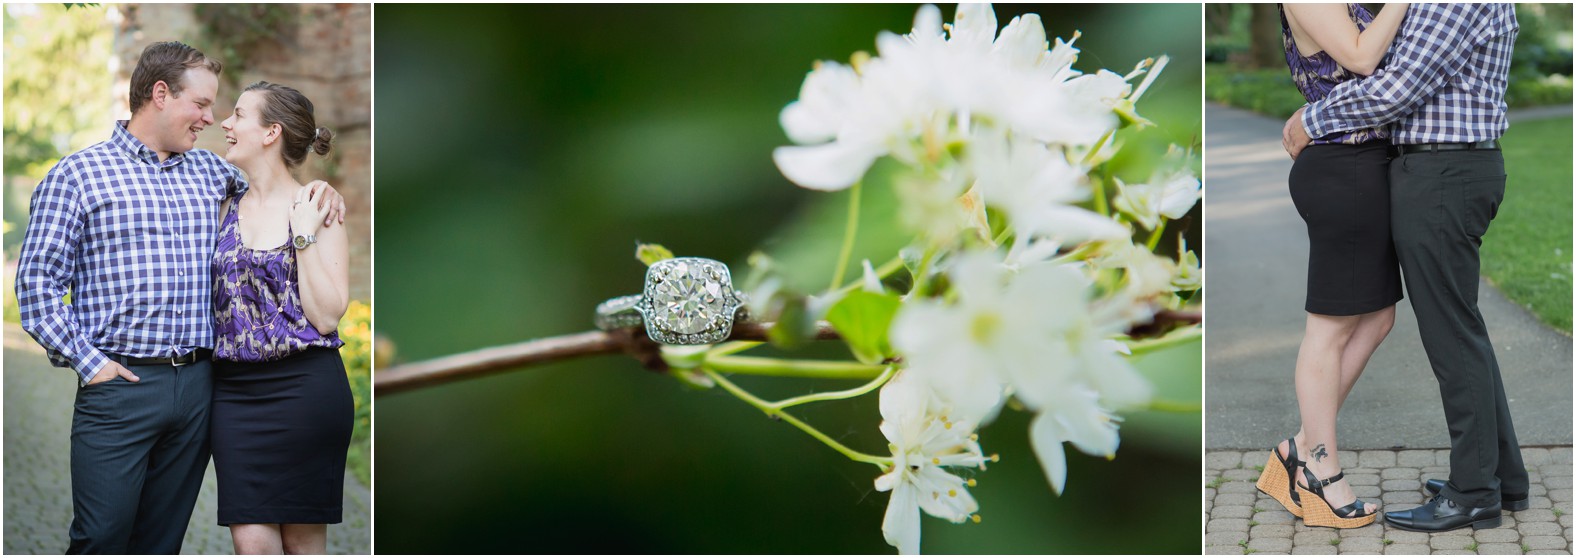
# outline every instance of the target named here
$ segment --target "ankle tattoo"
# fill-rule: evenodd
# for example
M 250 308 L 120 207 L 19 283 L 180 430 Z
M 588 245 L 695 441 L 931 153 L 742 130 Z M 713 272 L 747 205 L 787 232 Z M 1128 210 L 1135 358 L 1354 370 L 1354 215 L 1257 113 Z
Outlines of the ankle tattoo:
M 1319 444 L 1310 451 L 1310 455 L 1313 459 L 1322 463 L 1323 458 L 1328 457 L 1328 454 L 1324 444 Z

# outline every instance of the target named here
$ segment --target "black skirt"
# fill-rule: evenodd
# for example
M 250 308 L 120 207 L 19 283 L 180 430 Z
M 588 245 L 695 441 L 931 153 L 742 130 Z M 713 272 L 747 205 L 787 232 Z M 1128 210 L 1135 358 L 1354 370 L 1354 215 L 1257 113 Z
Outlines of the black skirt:
M 1296 159 L 1289 177 L 1290 195 L 1307 226 L 1310 247 L 1305 311 L 1314 314 L 1344 316 L 1364 314 L 1393 305 L 1403 298 L 1399 265 L 1390 230 L 1391 203 L 1388 176 L 1388 143 L 1369 142 L 1357 145 L 1325 144 L 1308 146 Z
M 346 457 L 354 422 L 354 401 L 338 349 L 313 348 L 278 361 L 261 363 L 245 363 L 214 360 L 214 390 L 210 436 L 218 484 L 218 524 L 320 524 L 341 522 Z

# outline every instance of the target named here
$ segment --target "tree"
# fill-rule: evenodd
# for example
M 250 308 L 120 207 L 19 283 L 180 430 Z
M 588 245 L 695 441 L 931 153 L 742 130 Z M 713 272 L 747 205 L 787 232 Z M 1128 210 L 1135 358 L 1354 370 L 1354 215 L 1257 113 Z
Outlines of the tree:
M 1249 68 L 1270 68 L 1285 65 L 1285 58 L 1278 4 L 1252 4 L 1252 16 L 1250 22 L 1250 43 L 1249 56 L 1245 66 Z

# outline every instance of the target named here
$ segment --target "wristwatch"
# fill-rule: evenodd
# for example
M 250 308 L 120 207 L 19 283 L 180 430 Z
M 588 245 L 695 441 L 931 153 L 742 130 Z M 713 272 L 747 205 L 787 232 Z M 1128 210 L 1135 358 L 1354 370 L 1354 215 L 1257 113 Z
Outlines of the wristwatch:
M 297 250 L 302 250 L 317 242 L 315 235 L 298 235 L 293 236 L 292 243 L 293 247 Z

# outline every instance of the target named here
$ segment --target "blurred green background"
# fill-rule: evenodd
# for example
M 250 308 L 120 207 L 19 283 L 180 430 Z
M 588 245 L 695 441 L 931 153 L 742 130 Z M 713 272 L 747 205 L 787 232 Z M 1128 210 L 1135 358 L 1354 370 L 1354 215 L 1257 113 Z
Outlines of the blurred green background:
M 748 253 L 761 248 L 819 289 L 835 263 L 848 196 L 797 189 L 777 172 L 769 153 L 787 141 L 776 120 L 817 58 L 844 61 L 856 50 L 872 51 L 878 30 L 908 32 L 917 6 L 381 6 L 377 7 L 377 260 L 379 362 L 412 362 L 468 350 L 590 329 L 592 308 L 605 298 L 639 291 L 643 269 L 632 255 L 637 241 L 662 243 L 678 254 L 723 259 L 743 277 Z M 375 413 L 376 549 L 391 553 L 891 553 L 879 531 L 888 496 L 873 489 L 876 468 L 853 462 L 719 390 L 693 392 L 624 358 L 607 355 L 378 398 Z M 1009 410 L 980 434 L 986 450 L 1004 458 L 977 478 L 983 523 L 954 526 L 926 516 L 922 549 L 931 553 L 1198 553 L 1200 546 L 1201 423 L 1199 413 L 1128 412 L 1116 461 L 1069 452 L 1068 493 L 1055 497 L 1027 443 L 1027 415 Z M 1159 127 L 1125 135 L 1123 179 L 1142 182 L 1168 142 L 1196 148 L 1201 128 L 1201 8 L 1197 5 L 1014 5 L 995 8 L 1003 26 L 1017 13 L 1039 13 L 1052 37 L 1083 31 L 1078 69 L 1126 72 L 1142 58 L 1168 53 L 1173 61 L 1139 106 Z M 874 396 L 807 407 L 799 415 L 857 450 L 884 448 Z M 1167 399 L 1196 403 L 1201 394 L 1201 357 L 1196 343 L 1140 363 Z M 870 189 L 855 258 L 884 262 L 905 240 L 879 232 L 895 219 L 890 194 Z M 770 398 L 852 386 L 845 382 L 735 377 L 746 388 Z M 841 345 L 826 342 L 794 353 L 806 358 L 846 358 Z

